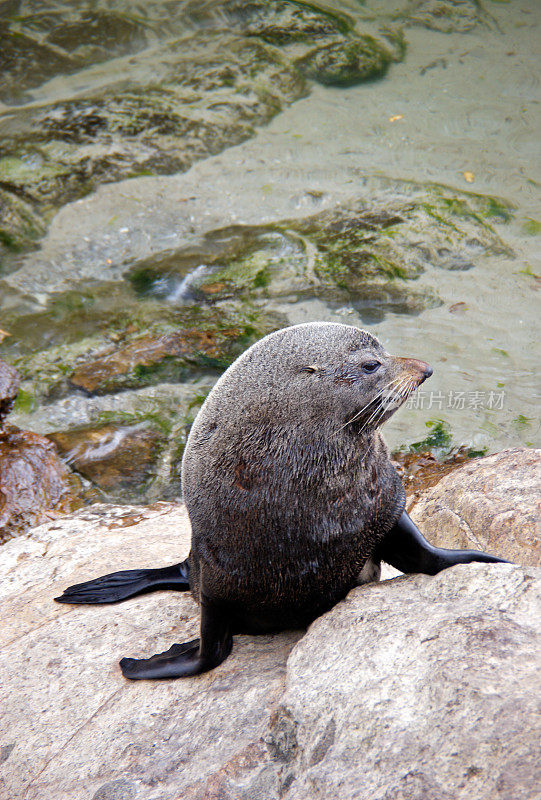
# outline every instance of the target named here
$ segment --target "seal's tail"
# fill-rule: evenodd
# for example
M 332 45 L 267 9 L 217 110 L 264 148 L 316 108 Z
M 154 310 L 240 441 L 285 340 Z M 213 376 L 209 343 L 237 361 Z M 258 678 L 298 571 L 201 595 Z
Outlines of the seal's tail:
M 57 602 L 72 604 L 101 604 L 118 602 L 137 595 L 163 589 L 170 589 L 180 591 L 189 591 L 189 565 L 187 560 L 166 568 L 132 570 L 122 571 L 105 575 L 89 581 L 68 587 L 61 596 L 54 598 Z

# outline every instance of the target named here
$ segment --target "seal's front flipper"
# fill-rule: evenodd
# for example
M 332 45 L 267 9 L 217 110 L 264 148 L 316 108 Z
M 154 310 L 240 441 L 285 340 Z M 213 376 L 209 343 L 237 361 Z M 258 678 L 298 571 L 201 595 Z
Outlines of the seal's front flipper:
M 54 598 L 57 602 L 75 604 L 94 604 L 115 603 L 137 595 L 163 589 L 171 589 L 181 591 L 189 591 L 189 565 L 187 560 L 169 567 L 155 569 L 129 570 L 108 574 L 90 581 L 68 587 L 61 596 Z
M 424 537 L 405 511 L 385 537 L 378 547 L 376 557 L 390 564 L 405 573 L 423 573 L 434 575 L 440 571 L 454 565 L 463 563 L 480 562 L 510 563 L 504 560 L 480 551 L 464 550 L 449 550 L 432 546 Z
M 200 638 L 186 643 L 173 645 L 169 650 L 146 659 L 122 658 L 120 665 L 123 675 L 130 680 L 149 679 L 167 679 L 192 676 L 211 670 L 227 658 L 232 648 L 231 625 L 218 604 L 202 596 L 201 603 L 201 625 Z

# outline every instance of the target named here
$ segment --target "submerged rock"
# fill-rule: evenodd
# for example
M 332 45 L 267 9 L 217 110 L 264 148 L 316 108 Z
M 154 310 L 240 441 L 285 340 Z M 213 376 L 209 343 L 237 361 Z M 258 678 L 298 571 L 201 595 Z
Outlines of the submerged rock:
M 225 368 L 234 359 L 228 354 L 228 345 L 239 338 L 239 330 L 226 330 L 211 332 L 184 329 L 179 331 L 161 335 L 148 335 L 134 339 L 128 344 L 118 347 L 113 346 L 103 353 L 98 353 L 96 359 L 78 367 L 70 377 L 71 384 L 89 393 L 100 393 L 116 391 L 120 389 L 143 385 L 149 382 L 179 380 L 188 375 L 191 368 Z
M 513 448 L 466 464 L 442 479 L 433 488 L 421 495 L 410 515 L 434 544 L 441 547 L 467 549 L 481 549 L 523 565 L 541 566 L 541 449 Z
M 444 33 L 466 33 L 481 25 L 490 26 L 494 24 L 494 20 L 487 12 L 479 0 L 408 0 L 407 6 L 397 15 L 408 24 L 418 25 Z
M 3 117 L 0 139 L 0 168 L 3 174 L 0 213 L 0 244 L 14 248 L 28 247 L 44 228 L 54 208 L 89 193 L 101 183 L 147 174 L 168 174 L 188 169 L 194 162 L 252 136 L 256 127 L 267 122 L 284 107 L 310 92 L 303 74 L 326 83 L 352 84 L 383 74 L 392 60 L 402 58 L 402 49 L 394 49 L 389 36 L 380 40 L 356 31 L 349 16 L 307 4 L 276 0 L 241 3 L 237 1 L 173 4 L 150 2 L 135 15 L 130 3 L 117 3 L 115 9 L 96 9 L 94 3 L 65 4 L 54 1 L 35 8 L 31 2 L 23 2 L 17 14 L 8 15 L 3 24 L 5 39 L 5 78 L 0 95 L 4 101 L 16 104 L 40 95 L 40 104 L 13 105 Z M 44 81 L 83 70 L 78 81 L 75 76 L 62 93 L 36 88 Z M 109 61 L 108 68 L 96 66 Z
M 286 104 L 306 94 L 306 88 L 300 75 L 287 65 L 267 46 L 255 40 L 239 40 L 227 35 L 219 42 L 208 33 L 193 35 L 189 44 L 183 40 L 163 46 L 159 53 L 152 51 L 147 54 L 147 83 L 135 78 L 130 85 L 127 73 L 122 84 L 76 98 L 13 112 L 3 123 L 0 144 L 0 166 L 4 174 L 3 185 L 6 195 L 25 196 L 38 214 L 47 215 L 50 210 L 86 194 L 101 183 L 144 174 L 166 174 L 188 169 L 195 160 L 213 154 L 252 135 L 255 126 L 269 120 Z M 10 233 L 8 216 L 1 222 L 5 241 Z M 8 215 L 11 205 L 8 201 L 4 206 Z
M 455 193 L 438 186 L 418 187 L 404 185 L 404 198 L 386 202 L 365 200 L 301 219 L 286 220 L 262 226 L 233 226 L 208 232 L 199 244 L 145 259 L 131 266 L 125 276 L 142 296 L 163 298 L 175 303 L 205 302 L 215 304 L 230 298 L 278 303 L 282 300 L 320 299 L 334 309 L 345 305 L 352 306 L 370 324 L 380 321 L 388 312 L 414 314 L 441 303 L 434 290 L 414 288 L 413 282 L 428 269 L 465 270 L 473 268 L 475 260 L 489 254 L 510 252 L 490 225 L 493 219 L 505 219 L 509 213 L 507 207 L 493 198 Z
M 117 9 L 98 9 L 90 2 L 71 3 L 65 0 L 35 3 L 30 0 L 20 0 L 10 8 L 3 10 L 3 79 L 0 96 L 4 102 L 24 100 L 29 90 L 59 75 L 66 75 L 93 64 L 97 64 L 128 53 L 136 52 L 155 39 L 150 19 L 145 22 L 140 15 L 138 20 L 130 11 L 129 2 L 115 2 Z M 177 14 L 169 12 L 169 24 L 175 27 Z M 157 15 L 159 4 L 150 2 L 146 5 Z
M 134 489 L 141 498 L 145 487 L 155 476 L 157 459 L 167 440 L 163 433 L 147 425 L 142 424 L 130 426 L 117 424 L 107 424 L 96 427 L 79 428 L 71 431 L 50 433 L 46 436 L 55 444 L 62 458 L 75 470 L 103 490 L 120 494 L 122 500 L 126 501 L 125 490 Z
M 222 304 L 218 307 L 208 305 L 202 307 L 196 302 L 180 307 L 173 303 L 164 303 L 152 295 L 141 302 L 130 284 L 106 282 L 92 289 L 86 286 L 77 291 L 54 294 L 46 308 L 23 314 L 17 311 L 13 319 L 6 314 L 14 340 L 9 346 L 10 356 L 20 369 L 26 393 L 38 403 L 54 401 L 72 394 L 75 387 L 89 394 L 103 394 L 174 381 L 195 382 L 203 373 L 215 376 L 223 371 L 239 354 L 257 339 L 281 325 L 281 316 L 264 309 L 254 309 L 248 304 Z M 119 399 L 118 412 L 126 404 Z M 48 346 L 43 348 L 45 337 Z
M 0 247 L 16 252 L 27 248 L 46 232 L 46 221 L 37 211 L 30 198 L 21 197 L 11 191 L 0 188 Z
M 162 503 L 148 509 L 97 506 L 33 530 L 32 537 L 6 544 L 2 552 L 0 656 L 5 692 L 0 718 L 3 735 L 2 782 L 7 797 L 25 793 L 27 800 L 81 800 L 81 785 L 89 798 L 127 796 L 137 800 L 239 798 L 344 800 L 406 798 L 410 800 L 529 800 L 534 785 L 540 714 L 537 707 L 540 571 L 511 565 L 471 565 L 455 567 L 435 577 L 415 575 L 358 588 L 307 630 L 267 636 L 236 636 L 232 655 L 216 669 L 192 680 L 129 683 L 122 678 L 117 662 L 120 656 L 150 654 L 197 635 L 198 609 L 188 594 L 159 592 L 112 606 L 94 607 L 55 605 L 52 598 L 66 586 L 112 570 L 173 563 L 186 557 L 189 549 L 189 524 L 183 507 Z
M 375 41 L 366 36 L 363 41 L 352 41 L 344 43 L 334 43 L 319 48 L 300 59 L 296 63 L 297 68 L 307 77 L 326 85 L 347 87 L 368 79 L 373 79 L 384 75 L 390 64 L 389 54 Z

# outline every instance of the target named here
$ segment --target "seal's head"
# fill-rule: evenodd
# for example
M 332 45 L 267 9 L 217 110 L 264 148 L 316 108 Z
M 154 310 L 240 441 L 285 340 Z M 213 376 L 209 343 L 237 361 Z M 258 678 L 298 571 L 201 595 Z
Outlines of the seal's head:
M 335 323 L 315 322 L 284 328 L 267 336 L 255 344 L 232 365 L 219 382 L 222 390 L 218 396 L 234 397 L 238 418 L 247 423 L 272 419 L 274 423 L 289 424 L 295 422 L 305 425 L 308 420 L 328 425 L 331 420 L 337 431 L 347 428 L 353 432 L 373 430 L 387 420 L 417 387 L 433 373 L 428 363 L 415 359 L 396 357 L 389 354 L 374 336 L 356 327 Z

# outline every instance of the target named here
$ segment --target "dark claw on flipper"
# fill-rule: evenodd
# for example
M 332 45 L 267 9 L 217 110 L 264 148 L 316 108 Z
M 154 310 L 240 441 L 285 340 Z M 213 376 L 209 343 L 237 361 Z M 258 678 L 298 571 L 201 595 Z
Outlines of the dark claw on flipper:
M 377 558 L 386 562 L 405 573 L 422 573 L 434 575 L 442 570 L 457 564 L 476 562 L 499 563 L 510 563 L 505 560 L 485 553 L 481 551 L 463 550 L 449 550 L 432 546 L 423 536 L 405 510 L 394 526 L 388 533 L 378 547 Z
M 115 603 L 134 596 L 162 589 L 171 589 L 181 591 L 189 591 L 189 571 L 188 560 L 169 567 L 155 569 L 129 570 L 108 574 L 87 582 L 76 584 L 67 588 L 61 596 L 54 598 L 58 603 L 81 604 L 96 604 Z

